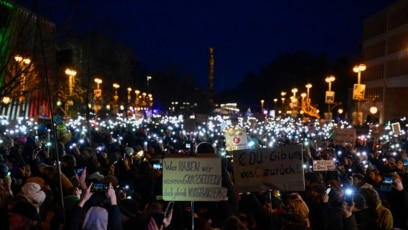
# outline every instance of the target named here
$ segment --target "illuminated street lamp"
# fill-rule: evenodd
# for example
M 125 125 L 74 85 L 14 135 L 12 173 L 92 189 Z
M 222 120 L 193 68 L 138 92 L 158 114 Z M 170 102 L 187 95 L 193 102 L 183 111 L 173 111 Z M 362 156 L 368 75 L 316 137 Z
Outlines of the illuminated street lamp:
M 116 104 L 119 97 L 118 94 L 117 89 L 120 88 L 120 85 L 116 83 L 114 83 L 113 86 L 115 90 L 114 99 L 114 100 Z
M 366 69 L 366 65 L 364 64 L 360 64 L 358 65 L 357 65 L 353 67 L 353 71 L 357 73 L 358 75 L 358 79 L 357 84 L 360 84 L 361 80 L 361 72 L 365 71 Z
M 310 92 L 310 88 L 312 88 L 312 84 L 309 83 L 304 86 L 308 89 L 307 90 L 306 98 L 309 98 Z
M 102 84 L 102 79 L 98 78 L 95 78 L 94 81 L 97 85 L 97 88 L 95 89 L 94 90 L 95 103 L 94 107 L 95 113 L 96 115 L 100 109 L 101 104 L 100 106 L 99 100 L 102 96 L 102 90 L 100 88 L 100 84 Z
M 358 65 L 354 66 L 353 71 L 357 73 L 357 84 L 354 84 L 353 93 L 353 99 L 358 101 L 357 102 L 356 110 L 355 113 L 354 111 L 352 116 L 354 125 L 362 125 L 363 119 L 362 112 L 360 112 L 360 101 L 365 99 L 364 98 L 365 90 L 365 85 L 361 83 L 361 72 L 365 71 L 366 69 L 366 65 L 362 64 Z
M 131 94 L 132 88 L 128 87 L 127 89 L 128 93 L 128 101 L 130 104 L 131 97 L 130 92 Z
M 294 88 L 290 91 L 293 93 L 293 97 L 296 98 L 296 94 L 298 91 L 298 89 L 296 88 Z
M 263 110 L 264 106 L 264 104 L 265 100 L 263 99 L 260 100 L 261 106 L 261 110 Z
M 65 74 L 68 75 L 69 79 L 68 80 L 69 92 L 69 96 L 73 96 L 72 95 L 74 84 L 74 77 L 76 76 L 77 72 L 75 70 L 67 68 L 65 71 Z
M 286 103 L 285 102 L 285 97 L 287 93 L 284 91 L 282 91 L 281 94 L 282 98 L 281 96 L 282 104 Z
M 137 111 L 139 108 L 139 103 L 140 105 L 139 100 L 139 98 L 140 90 L 135 90 L 136 97 L 135 100 L 135 107 Z
M 335 80 L 335 76 L 332 75 L 327 77 L 326 76 L 325 80 L 328 84 L 328 91 L 326 91 L 325 97 L 325 101 L 327 105 L 328 103 L 328 109 L 326 115 L 326 119 L 331 120 L 332 118 L 331 108 L 331 104 L 335 104 L 334 103 L 335 92 L 331 90 L 332 81 L 333 83 Z
M 97 85 L 97 89 L 100 89 L 100 83 L 101 85 L 103 81 L 101 80 L 103 79 L 98 78 L 95 78 L 94 81 Z
M 24 101 L 24 94 L 26 90 L 26 77 L 27 77 L 25 73 L 27 69 L 26 69 L 31 62 L 31 59 L 29 58 L 23 57 L 19 55 L 17 55 L 14 57 L 15 61 L 19 64 L 19 66 L 21 73 L 20 90 L 21 94 L 19 98 L 20 103 L 21 102 Z

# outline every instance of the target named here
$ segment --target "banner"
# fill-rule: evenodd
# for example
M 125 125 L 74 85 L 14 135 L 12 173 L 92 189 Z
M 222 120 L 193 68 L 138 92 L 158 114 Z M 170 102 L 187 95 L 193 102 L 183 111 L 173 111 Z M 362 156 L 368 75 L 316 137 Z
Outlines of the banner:
M 217 156 L 213 154 L 204 156 L 188 157 L 166 157 L 163 161 L 163 188 L 162 192 L 163 200 L 168 201 L 216 201 L 225 200 L 227 196 L 227 189 L 222 187 L 221 186 L 222 175 L 221 172 L 221 159 Z
M 333 133 L 334 131 L 333 138 L 333 143 L 336 145 L 340 145 L 349 144 L 353 146 L 355 145 L 356 140 L 357 136 L 356 133 L 356 129 L 352 128 L 346 129 L 337 128 L 333 128 Z
M 231 128 L 225 131 L 226 146 L 226 151 L 242 150 L 247 148 L 247 136 L 246 129 L 244 128 Z
M 332 171 L 336 170 L 336 165 L 334 161 L 332 160 L 313 160 L 313 171 Z
M 335 99 L 335 92 L 333 91 L 326 91 L 325 98 L 325 103 L 328 104 L 334 104 L 335 100 L 334 97 Z
M 303 159 L 303 153 L 301 145 L 292 145 L 268 149 L 241 150 L 233 152 L 233 163 L 235 186 L 238 191 L 243 192 L 248 192 L 272 189 L 277 189 L 289 191 L 301 191 L 305 190 L 304 180 Z
M 354 84 L 353 93 L 353 100 L 364 100 L 365 96 L 365 92 L 366 86 L 365 84 Z

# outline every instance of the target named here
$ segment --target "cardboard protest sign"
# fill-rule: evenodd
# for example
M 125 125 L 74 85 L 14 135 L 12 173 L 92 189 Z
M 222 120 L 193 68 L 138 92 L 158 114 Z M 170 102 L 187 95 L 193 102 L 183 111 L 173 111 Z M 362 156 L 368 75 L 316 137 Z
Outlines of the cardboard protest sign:
M 335 162 L 332 160 L 313 160 L 313 171 L 334 171 L 336 168 Z
M 356 142 L 357 135 L 356 134 L 356 129 L 352 128 L 345 129 L 337 128 L 333 128 L 333 133 L 334 131 L 333 138 L 333 143 L 336 145 L 350 144 L 350 145 L 354 146 Z
M 303 191 L 305 188 L 304 181 L 303 156 L 302 147 L 299 145 L 292 145 L 290 146 L 285 146 L 268 149 L 239 150 L 233 152 L 233 159 L 234 177 L 236 189 L 241 192 L 248 192 L 272 189 L 279 189 L 289 191 Z
M 247 136 L 246 129 L 244 128 L 231 128 L 225 131 L 226 148 L 227 150 L 228 151 L 240 150 L 248 148 L 247 147 L 248 138 Z
M 217 155 L 210 155 L 190 157 L 166 157 L 163 161 L 163 200 L 170 201 L 218 201 L 226 199 L 227 188 L 221 188 L 221 180 L 222 176 L 221 171 L 221 160 Z

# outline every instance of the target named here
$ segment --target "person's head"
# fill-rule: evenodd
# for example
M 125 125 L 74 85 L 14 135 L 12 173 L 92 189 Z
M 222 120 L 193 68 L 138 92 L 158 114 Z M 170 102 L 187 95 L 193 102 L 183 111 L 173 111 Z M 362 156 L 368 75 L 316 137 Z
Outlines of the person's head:
M 353 179 L 352 181 L 353 185 L 356 185 L 354 186 L 362 184 L 364 180 L 364 175 L 360 173 L 355 173 L 352 175 L 352 179 Z
M 381 200 L 379 195 L 377 191 L 376 190 L 372 188 L 368 188 L 364 187 L 359 189 L 359 194 L 361 194 L 364 198 L 368 207 L 374 207 L 374 208 L 379 204 L 381 204 Z
M 77 166 L 75 157 L 73 155 L 69 154 L 65 155 L 64 155 L 61 160 L 61 165 L 62 167 L 71 168 L 75 168 Z
M 86 230 L 97 229 L 107 229 L 108 221 L 108 213 L 106 209 L 99 206 L 94 206 L 90 207 L 85 216 L 83 223 L 82 229 Z
M 248 229 L 246 227 L 241 221 L 238 217 L 234 216 L 229 216 L 225 221 L 223 228 L 225 230 L 244 230 Z
M 27 201 L 31 204 L 38 210 L 41 205 L 45 200 L 46 199 L 46 195 L 44 191 L 42 191 L 41 187 L 39 184 L 32 182 L 26 182 L 21 188 L 20 192 L 25 198 L 26 196 Z
M 404 171 L 404 163 L 402 159 L 397 159 L 396 162 L 396 167 L 397 169 L 402 171 L 403 169 Z
M 16 201 L 13 205 L 9 206 L 9 229 L 20 230 L 30 229 L 32 227 L 38 224 L 40 220 L 40 218 L 36 208 L 26 201 L 22 200 L 18 201 Z
M 155 220 L 156 224 L 159 228 L 162 226 L 163 222 L 164 215 L 163 206 L 161 203 L 153 202 L 152 203 L 148 203 L 145 207 L 144 213 L 146 218 L 148 219 L 152 218 Z
M 369 176 L 369 177 L 373 182 L 378 183 L 382 182 L 382 178 L 383 179 L 379 170 L 375 169 L 374 169 L 370 171 Z
M 298 198 L 294 199 L 288 199 L 288 203 L 287 204 L 288 208 L 288 212 L 291 212 L 295 214 L 299 215 L 304 218 L 307 218 L 309 215 L 309 209 L 307 205 L 302 199 Z

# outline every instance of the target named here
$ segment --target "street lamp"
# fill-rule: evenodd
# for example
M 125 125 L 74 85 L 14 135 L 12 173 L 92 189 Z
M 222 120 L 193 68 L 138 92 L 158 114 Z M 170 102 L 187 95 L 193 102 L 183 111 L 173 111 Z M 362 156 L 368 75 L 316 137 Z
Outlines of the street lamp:
M 97 114 L 100 109 L 99 99 L 102 97 L 102 90 L 100 88 L 100 84 L 102 84 L 102 79 L 98 78 L 95 78 L 94 81 L 97 85 L 97 87 L 94 91 L 95 100 L 94 111 L 95 109 L 95 114 Z
M 264 104 L 265 100 L 263 99 L 260 100 L 261 106 L 261 110 L 263 110 L 264 106 Z
M 360 84 L 361 78 L 361 72 L 362 72 L 366 70 L 366 65 L 364 64 L 361 64 L 354 66 L 353 69 L 354 72 L 358 73 L 358 79 L 357 84 Z
M 97 89 L 100 89 L 100 83 L 101 85 L 103 81 L 101 80 L 103 79 L 98 78 L 95 78 L 94 81 L 97 85 Z
M 309 98 L 310 88 L 312 88 L 312 84 L 310 83 L 309 83 L 304 86 L 308 89 L 307 90 L 306 98 Z
M 327 77 L 326 76 L 325 80 L 328 84 L 328 91 L 331 91 L 331 83 L 335 81 L 335 76 L 332 75 Z
M 139 98 L 140 90 L 135 90 L 136 97 L 135 100 L 135 106 L 136 110 L 139 110 L 139 106 L 140 102 L 139 104 Z
M 281 96 L 282 104 L 283 106 L 285 102 L 285 97 L 287 93 L 284 91 L 282 91 L 281 94 L 282 98 Z
M 113 86 L 115 90 L 114 99 L 116 104 L 117 102 L 117 101 L 119 97 L 117 91 L 118 88 L 120 88 L 120 85 L 116 83 L 114 83 Z
M 130 92 L 131 94 L 132 88 L 128 87 L 127 89 L 128 93 L 128 101 L 130 104 L 131 97 Z
M 366 69 L 366 65 L 364 64 L 360 64 L 355 66 L 354 65 L 353 71 L 357 73 L 357 78 L 358 76 L 357 83 L 358 84 L 354 84 L 353 95 L 353 99 L 358 101 L 357 102 L 356 110 L 357 111 L 353 112 L 353 124 L 357 124 L 362 125 L 363 119 L 362 114 L 360 111 L 360 101 L 364 99 L 365 89 L 365 85 L 363 84 L 361 84 L 361 72 L 365 71 Z
M 19 64 L 19 71 L 21 71 L 21 75 L 20 88 L 21 94 L 19 98 L 20 103 L 21 102 L 24 100 L 24 96 L 26 89 L 26 77 L 27 77 L 25 73 L 27 72 L 27 69 L 26 69 L 31 62 L 31 60 L 30 58 L 26 58 L 19 55 L 17 55 L 14 57 L 15 61 Z
M 76 76 L 77 72 L 75 70 L 67 68 L 65 71 L 65 74 L 68 75 L 69 79 L 68 78 L 69 92 L 69 96 L 72 96 L 74 81 L 74 77 Z
M 325 101 L 328 105 L 328 108 L 326 116 L 327 119 L 330 120 L 332 119 L 331 108 L 331 104 L 335 103 L 334 102 L 335 91 L 331 91 L 331 85 L 335 80 L 335 76 L 332 75 L 327 77 L 326 76 L 325 80 L 328 84 L 328 91 L 326 91 L 325 97 Z

